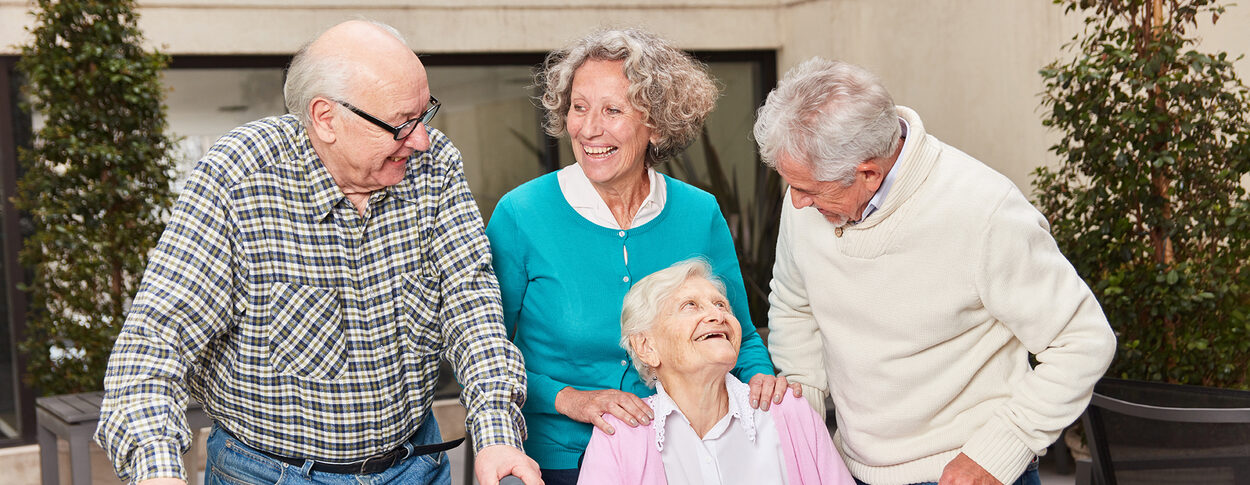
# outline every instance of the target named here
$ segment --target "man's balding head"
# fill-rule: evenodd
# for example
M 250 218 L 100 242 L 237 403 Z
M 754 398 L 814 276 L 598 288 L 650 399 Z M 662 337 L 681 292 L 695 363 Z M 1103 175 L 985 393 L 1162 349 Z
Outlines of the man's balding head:
M 287 109 L 305 124 L 309 122 L 309 106 L 316 96 L 340 100 L 349 97 L 359 85 L 381 83 L 402 82 L 410 76 L 418 76 L 420 85 L 426 84 L 424 67 L 399 33 L 389 25 L 367 20 L 350 20 L 329 28 L 297 52 L 288 68 L 284 91 Z

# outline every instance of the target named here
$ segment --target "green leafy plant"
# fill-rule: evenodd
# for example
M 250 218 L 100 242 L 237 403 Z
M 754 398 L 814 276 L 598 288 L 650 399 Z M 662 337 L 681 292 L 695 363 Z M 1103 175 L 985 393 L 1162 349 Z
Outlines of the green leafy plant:
M 1217 20 L 1225 8 L 1212 0 L 1054 0 L 1068 9 L 1086 14 L 1084 31 L 1067 48 L 1075 54 L 1071 61 L 1055 61 L 1043 69 L 1045 124 L 1063 135 L 1052 149 L 1062 159 L 1057 167 L 1036 169 L 1034 182 L 1039 206 L 1049 217 L 1056 240 L 1097 295 L 1119 339 L 1118 355 L 1108 374 L 1128 378 L 1240 388 L 1250 385 L 1250 207 L 1243 182 L 1250 168 L 1250 96 L 1233 69 L 1234 58 L 1225 53 L 1207 54 L 1192 49 L 1197 40 L 1191 33 L 1200 17 Z
M 38 0 L 36 5 L 32 44 L 23 46 L 18 68 L 28 79 L 29 108 L 42 114 L 44 124 L 37 133 L 32 148 L 18 153 L 22 175 L 14 203 L 30 220 L 34 232 L 25 239 L 20 260 L 34 271 L 31 281 L 25 288 L 31 298 L 27 335 L 21 347 L 30 357 L 28 381 L 46 395 L 100 389 L 109 353 L 140 280 L 149 249 L 153 247 L 163 227 L 162 217 L 171 200 L 170 176 L 172 165 L 160 76 L 169 59 L 163 54 L 145 51 L 132 1 L 102 0 Z
M 781 210 L 783 185 L 777 172 L 760 163 L 754 163 L 755 186 L 752 194 L 743 194 L 736 178 L 730 178 L 709 138 L 708 130 L 704 126 L 700 140 L 704 155 L 703 165 L 707 177 L 702 176 L 687 153 L 665 165 L 675 176 L 714 195 L 726 220 L 734 242 L 747 294 L 752 321 L 758 327 L 765 327 L 767 323 L 769 285 L 771 281 Z

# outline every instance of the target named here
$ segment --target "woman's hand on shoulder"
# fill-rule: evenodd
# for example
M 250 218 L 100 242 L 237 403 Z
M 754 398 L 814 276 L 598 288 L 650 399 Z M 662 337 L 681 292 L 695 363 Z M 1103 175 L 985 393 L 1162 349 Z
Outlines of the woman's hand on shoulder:
M 604 419 L 603 415 L 610 414 L 633 427 L 643 424 L 650 424 L 653 414 L 651 408 L 639 397 L 631 393 L 613 389 L 581 391 L 567 386 L 556 395 L 555 407 L 558 412 L 576 421 L 592 424 L 609 435 L 614 434 L 614 428 Z
M 750 401 L 752 407 L 767 411 L 771 404 L 781 402 L 785 395 L 787 388 L 793 389 L 795 397 L 802 397 L 802 387 L 798 382 L 791 383 L 783 376 L 774 376 L 761 373 L 752 377 L 749 382 L 750 390 Z

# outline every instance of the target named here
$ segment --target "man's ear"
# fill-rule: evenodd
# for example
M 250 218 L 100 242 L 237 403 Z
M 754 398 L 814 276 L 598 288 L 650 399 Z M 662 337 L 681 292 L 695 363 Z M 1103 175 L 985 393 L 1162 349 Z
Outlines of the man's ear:
M 629 343 L 635 355 L 644 363 L 653 368 L 657 368 L 660 364 L 660 360 L 658 354 L 655 350 L 651 340 L 645 333 L 636 334 L 629 336 Z
M 865 181 L 867 188 L 874 192 L 879 189 L 884 180 L 886 173 L 882 166 L 877 159 L 871 159 L 859 163 L 856 167 L 856 177 L 861 178 Z
M 338 113 L 334 102 L 322 97 L 315 97 L 309 106 L 309 112 L 311 131 L 310 135 L 317 137 L 322 143 L 333 143 L 337 138 L 334 122 Z

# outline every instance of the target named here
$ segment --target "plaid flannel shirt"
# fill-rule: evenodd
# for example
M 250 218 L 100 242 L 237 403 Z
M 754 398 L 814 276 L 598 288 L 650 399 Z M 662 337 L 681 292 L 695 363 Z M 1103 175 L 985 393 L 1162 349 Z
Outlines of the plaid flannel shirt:
M 431 149 L 410 158 L 406 177 L 398 185 L 373 193 L 363 217 L 344 196 L 314 151 L 304 128 L 295 117 L 288 115 L 248 123 L 220 138 L 196 167 L 149 262 L 142 283 L 111 356 L 105 381 L 106 395 L 96 436 L 124 479 L 185 476 L 180 456 L 191 444 L 184 411 L 189 391 L 215 420 L 252 447 L 283 456 L 329 462 L 352 462 L 396 448 L 415 432 L 430 409 L 441 355 L 454 365 L 476 447 L 505 444 L 520 448 L 525 431 L 520 409 L 526 393 L 522 357 L 504 335 L 498 291 L 481 218 L 464 179 L 460 155 L 443 133 L 430 129 Z

